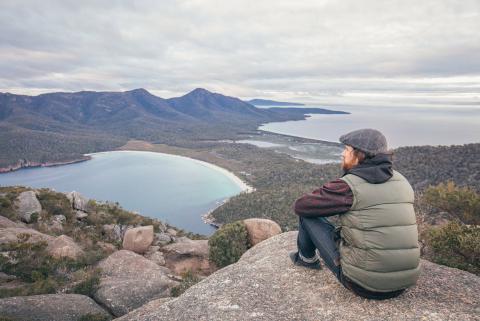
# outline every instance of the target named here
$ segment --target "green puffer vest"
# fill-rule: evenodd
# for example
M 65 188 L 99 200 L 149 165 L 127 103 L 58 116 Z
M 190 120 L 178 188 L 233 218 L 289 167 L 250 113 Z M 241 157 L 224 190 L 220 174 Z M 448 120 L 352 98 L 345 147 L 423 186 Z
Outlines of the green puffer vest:
M 419 262 L 420 252 L 418 242 L 418 233 L 415 214 L 413 206 L 414 194 L 413 190 L 406 178 L 397 171 L 393 171 L 393 175 L 388 181 L 378 184 L 373 184 L 353 174 L 347 174 L 341 178 L 350 186 L 354 196 L 352 207 L 347 213 L 340 215 L 341 225 L 340 261 L 343 273 L 353 281 L 368 290 L 380 292 L 388 292 L 406 288 L 415 284 L 418 278 L 420 270 Z

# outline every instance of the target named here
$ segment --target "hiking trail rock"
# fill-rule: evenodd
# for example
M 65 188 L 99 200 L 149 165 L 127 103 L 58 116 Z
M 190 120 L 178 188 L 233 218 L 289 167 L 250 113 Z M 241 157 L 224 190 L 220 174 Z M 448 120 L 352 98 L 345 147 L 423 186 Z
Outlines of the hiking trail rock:
M 480 278 L 468 272 L 435 264 L 425 260 L 421 261 L 422 270 L 418 283 L 397 298 L 381 301 L 368 300 L 357 296 L 342 286 L 327 268 L 319 271 L 311 270 L 293 265 L 288 256 L 289 252 L 296 250 L 296 230 L 275 236 L 255 246 L 246 252 L 238 262 L 217 271 L 190 288 L 178 298 L 167 302 L 152 302 L 118 319 L 120 321 L 149 321 L 172 320 L 183 321 L 196 320 L 201 321 L 256 320 L 297 321 L 304 320 L 383 320 L 456 320 L 460 321 L 479 320 L 480 298 L 477 293 L 480 288 Z
M 33 321 L 78 321 L 79 318 L 88 314 L 93 314 L 105 317 L 111 316 L 93 300 L 87 296 L 76 294 L 49 294 L 47 295 L 41 295 L 14 297 L 0 299 L 0 316 L 12 318 L 12 320 Z
M 136 308 L 154 299 L 170 296 L 170 288 L 178 284 L 178 282 L 171 280 L 168 276 L 171 271 L 164 267 L 162 267 L 138 254 L 127 250 L 120 250 L 112 254 L 97 265 L 102 269 L 101 280 L 99 288 L 94 296 L 96 300 L 108 308 L 114 315 L 119 316 L 123 315 Z

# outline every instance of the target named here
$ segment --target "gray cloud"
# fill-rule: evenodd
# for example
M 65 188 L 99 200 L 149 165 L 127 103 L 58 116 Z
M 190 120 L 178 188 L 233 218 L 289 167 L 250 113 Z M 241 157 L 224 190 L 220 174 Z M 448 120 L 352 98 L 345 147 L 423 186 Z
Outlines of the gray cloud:
M 223 1 L 213 0 L 73 1 L 69 0 L 21 1 L 1 0 L 0 8 L 0 91 L 35 93 L 58 90 L 119 90 L 143 87 L 165 97 L 182 94 L 198 86 L 240 97 L 267 97 L 287 99 L 322 100 L 326 97 L 383 96 L 407 95 L 452 101 L 477 100 L 480 95 L 480 33 L 480 2 L 475 0 L 455 1 L 442 0 L 406 1 L 307 0 L 299 1 L 273 0 L 241 0 Z

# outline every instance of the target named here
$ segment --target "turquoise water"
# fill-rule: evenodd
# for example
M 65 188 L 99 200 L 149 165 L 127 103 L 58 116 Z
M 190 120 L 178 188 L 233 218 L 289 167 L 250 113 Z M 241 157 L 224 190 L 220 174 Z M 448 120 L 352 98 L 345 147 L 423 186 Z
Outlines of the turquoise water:
M 142 215 L 160 219 L 172 225 L 194 232 L 208 235 L 213 232 L 214 228 L 202 222 L 201 215 L 218 206 L 222 200 L 242 192 L 241 187 L 230 178 L 219 171 L 187 158 L 151 152 L 123 151 L 114 151 L 103 153 L 93 154 L 93 159 L 85 162 L 61 166 L 25 169 L 0 175 L 0 185 L 4 186 L 15 185 L 23 185 L 37 188 L 48 187 L 63 192 L 77 191 L 90 198 L 103 201 L 119 202 L 122 207 L 129 210 L 138 212 Z
M 384 133 L 391 148 L 402 146 L 435 145 L 444 145 L 474 143 L 480 142 L 480 107 L 446 106 L 431 107 L 365 106 L 320 106 L 324 108 L 347 111 L 352 114 L 313 115 L 305 120 L 269 123 L 262 126 L 259 129 L 277 133 L 308 138 L 337 142 L 340 136 L 350 131 L 362 128 L 376 128 Z

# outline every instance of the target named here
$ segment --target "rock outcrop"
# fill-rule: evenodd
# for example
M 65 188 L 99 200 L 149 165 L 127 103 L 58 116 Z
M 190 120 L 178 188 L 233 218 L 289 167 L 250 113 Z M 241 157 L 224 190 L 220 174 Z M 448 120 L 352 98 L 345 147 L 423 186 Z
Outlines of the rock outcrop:
M 42 209 L 40 202 L 38 200 L 34 191 L 25 191 L 20 193 L 15 202 L 15 206 L 16 206 L 19 219 L 29 224 L 32 220 L 32 214 L 36 214 L 39 215 Z
M 74 191 L 71 192 L 66 194 L 66 197 L 70 200 L 73 209 L 82 211 L 88 213 L 89 211 L 88 204 L 89 200 L 78 192 Z
M 164 266 L 166 262 L 164 257 L 163 252 L 159 251 L 160 247 L 161 246 L 150 246 L 146 252 L 145 251 L 144 257 L 145 257 L 150 260 L 161 266 Z
M 18 227 L 23 228 L 21 227 L 26 227 L 26 224 L 19 222 L 14 222 L 7 218 L 8 217 L 0 216 L 0 228 L 7 228 L 14 227 L 14 228 Z
M 269 238 L 282 232 L 280 227 L 277 223 L 269 219 L 253 218 L 243 220 L 247 230 L 250 245 L 253 246 Z
M 123 240 L 123 248 L 137 253 L 142 254 L 146 252 L 149 247 L 152 243 L 154 238 L 154 229 L 152 225 L 147 226 L 142 226 L 134 228 L 128 229 L 125 233 Z
M 122 242 L 125 234 L 128 229 L 133 227 L 128 225 L 108 224 L 106 224 L 102 226 L 102 228 L 103 232 L 108 239 L 118 242 Z
M 88 218 L 88 213 L 78 210 L 75 211 L 75 216 L 77 220 L 81 220 L 86 218 L 87 216 Z
M 104 260 L 100 262 L 98 266 L 102 269 L 101 281 L 99 288 L 94 296 L 96 300 L 108 308 L 114 315 L 119 316 L 123 315 L 136 308 L 154 299 L 170 296 L 170 289 L 179 283 L 172 280 L 168 277 L 170 271 L 143 257 L 131 251 L 125 250 L 120 250 L 112 254 Z
M 223 268 L 190 288 L 178 298 L 167 302 L 155 301 L 122 317 L 118 321 L 177 320 L 206 320 L 210 321 L 247 320 L 274 320 L 278 321 L 309 320 L 455 320 L 463 321 L 477 320 L 480 313 L 480 298 L 477 293 L 480 288 L 480 278 L 467 272 L 439 265 L 422 260 L 422 272 L 417 285 L 396 298 L 383 301 L 367 300 L 357 296 L 342 286 L 328 269 L 317 271 L 295 266 L 290 261 L 288 253 L 296 249 L 296 232 L 288 232 L 273 237 L 248 250 L 237 263 Z
M 33 243 L 44 241 L 48 243 L 54 240 L 55 238 L 51 236 L 37 231 L 33 229 L 22 227 L 8 227 L 6 228 L 0 228 L 0 244 L 4 244 L 12 242 L 17 242 L 21 236 L 25 234 L 29 236 L 28 242 Z
M 48 253 L 54 257 L 59 258 L 67 257 L 73 259 L 77 259 L 84 255 L 83 251 L 77 243 L 71 238 L 65 235 L 61 235 L 56 238 L 50 242 L 47 248 Z
M 87 296 L 75 294 L 50 294 L 48 295 L 41 295 L 14 297 L 0 299 L 0 317 L 9 318 L 13 320 L 32 321 L 77 321 L 82 317 L 96 315 L 97 317 L 101 316 L 108 319 L 110 315 L 90 298 Z
M 154 240 L 154 244 L 156 245 L 160 245 L 162 246 L 168 244 L 173 241 L 173 239 L 171 235 L 165 232 L 161 232 L 163 233 L 155 233 Z
M 176 274 L 181 274 L 189 270 L 198 273 L 206 275 L 210 273 L 209 252 L 208 240 L 192 240 L 186 237 L 181 237 L 176 239 L 176 242 L 165 246 L 161 249 L 164 254 L 166 265 L 169 268 Z

